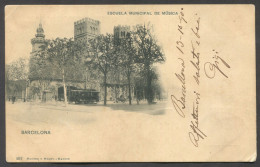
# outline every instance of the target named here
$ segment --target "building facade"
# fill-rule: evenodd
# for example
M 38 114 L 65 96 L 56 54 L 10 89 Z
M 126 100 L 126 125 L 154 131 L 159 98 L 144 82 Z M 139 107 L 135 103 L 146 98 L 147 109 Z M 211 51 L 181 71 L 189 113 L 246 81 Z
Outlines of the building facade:
M 100 21 L 89 18 L 88 19 L 87 17 L 80 20 L 74 22 L 74 40 L 77 41 L 88 41 L 88 40 L 93 38 L 100 34 Z
M 48 67 L 48 65 L 39 67 L 37 63 L 37 53 L 43 50 L 48 45 L 48 41 L 45 37 L 44 30 L 42 24 L 39 24 L 38 28 L 37 28 L 35 37 L 31 40 L 32 48 L 29 65 L 30 65 L 30 70 L 29 81 L 26 90 L 28 99 L 35 100 L 47 101 L 52 100 L 61 100 L 63 89 L 62 79 L 56 70 L 52 66 Z M 103 78 L 101 74 L 97 71 L 90 68 L 86 67 L 86 69 L 81 80 L 74 80 L 66 79 L 66 85 L 68 89 L 72 88 L 85 89 L 94 89 L 100 92 L 100 100 L 104 100 L 104 91 Z M 100 35 L 100 21 L 87 18 L 82 19 L 74 22 L 74 40 L 78 42 L 86 42 L 91 39 L 95 38 L 96 36 Z M 111 72 L 108 77 L 107 88 L 107 100 L 115 101 L 119 98 L 122 97 L 126 99 L 129 95 L 128 89 L 128 85 L 121 71 L 119 70 Z M 114 27 L 114 39 L 119 42 L 123 39 L 127 37 L 130 32 L 130 26 L 123 26 L 119 25 Z M 51 70 L 44 70 L 46 69 L 53 69 Z
M 127 101 L 128 96 L 129 96 L 127 80 L 126 79 L 124 76 L 123 71 L 119 69 L 116 69 L 110 73 L 107 86 L 107 95 L 108 100 L 117 101 L 119 100 L 117 99 L 126 99 Z M 117 25 L 119 26 L 114 26 L 114 39 L 115 45 L 120 45 L 121 40 L 125 39 L 129 34 L 130 36 L 130 26 L 124 25 Z M 131 92 L 129 93 L 133 94 L 133 92 Z M 131 90 L 133 91 L 133 89 Z
M 121 40 L 125 38 L 129 35 L 130 35 L 130 26 L 125 25 L 121 26 L 123 25 L 117 25 L 119 26 L 114 26 L 114 36 L 115 44 L 119 44 Z
M 85 18 L 78 20 L 74 22 L 74 40 L 77 42 L 81 42 L 85 43 L 99 35 L 100 35 L 100 21 L 85 17 Z M 84 82 L 85 80 L 84 87 L 86 89 L 94 89 L 98 91 L 100 91 L 100 84 L 101 80 L 99 75 L 100 75 L 97 71 L 93 70 L 90 68 L 86 67 L 86 69 L 84 73 Z M 86 61 L 84 58 L 82 61 Z
M 57 100 L 58 100 L 58 97 L 61 97 L 61 88 L 63 90 L 62 78 L 57 76 L 59 76 L 57 70 L 53 69 L 53 67 L 49 64 L 50 65 L 47 64 L 39 65 L 39 61 L 37 55 L 37 53 L 43 50 L 44 50 L 48 43 L 48 40 L 45 39 L 44 30 L 41 23 L 40 25 L 39 23 L 38 29 L 37 27 L 35 38 L 34 37 L 31 41 L 32 47 L 32 52 L 30 53 L 29 68 L 29 79 L 28 83 L 26 87 L 26 95 L 28 100 L 44 101 Z M 84 80 L 80 81 L 78 80 L 67 80 L 66 82 L 66 86 L 69 87 L 74 87 L 83 89 L 84 87 Z M 53 70 L 48 70 L 48 69 L 52 69 Z
M 44 30 L 41 23 L 40 22 L 39 26 L 36 31 L 35 38 L 31 39 L 32 49 L 31 55 L 33 55 L 37 52 L 42 50 L 42 48 L 43 50 L 46 45 L 47 47 L 47 40 L 45 39 Z

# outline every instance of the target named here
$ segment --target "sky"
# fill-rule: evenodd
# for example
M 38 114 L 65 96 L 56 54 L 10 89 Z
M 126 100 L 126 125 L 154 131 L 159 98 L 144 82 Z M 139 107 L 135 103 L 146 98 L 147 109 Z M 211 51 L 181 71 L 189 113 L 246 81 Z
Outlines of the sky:
M 136 7 L 132 6 L 132 9 L 128 6 L 120 6 L 120 9 L 116 6 L 109 6 L 109 8 L 100 7 L 96 6 L 60 6 L 62 5 L 50 6 L 43 5 L 39 6 L 8 6 L 5 8 L 5 12 L 6 52 L 6 60 L 5 60 L 7 64 L 18 59 L 20 57 L 29 58 L 32 47 L 31 44 L 31 39 L 35 37 L 36 30 L 40 22 L 41 22 L 44 30 L 46 39 L 54 39 L 58 37 L 62 38 L 65 37 L 70 38 L 74 36 L 74 22 L 83 18 L 87 17 L 101 21 L 101 34 L 109 33 L 113 33 L 113 27 L 117 25 L 127 25 L 131 26 L 138 24 L 142 24 L 150 22 L 154 22 L 155 32 L 156 30 L 156 25 L 158 30 L 166 27 L 164 26 L 159 26 L 166 23 L 165 22 L 161 23 L 158 17 L 146 16 L 137 16 L 117 15 L 109 15 L 106 13 L 110 11 L 115 12 L 122 11 L 120 12 L 129 11 L 149 11 L 147 10 L 143 10 L 142 6 Z M 155 10 L 152 6 L 149 10 L 151 11 Z M 164 36 L 157 36 L 160 38 L 164 38 Z

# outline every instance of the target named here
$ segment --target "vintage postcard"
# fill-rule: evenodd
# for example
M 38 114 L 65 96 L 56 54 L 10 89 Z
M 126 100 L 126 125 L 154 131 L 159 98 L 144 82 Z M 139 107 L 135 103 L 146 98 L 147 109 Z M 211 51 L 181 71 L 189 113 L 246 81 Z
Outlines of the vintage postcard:
M 255 5 L 72 5 L 10 5 L 5 7 L 5 44 L 6 158 L 7 162 L 213 162 L 251 162 L 256 160 L 256 96 L 255 43 Z

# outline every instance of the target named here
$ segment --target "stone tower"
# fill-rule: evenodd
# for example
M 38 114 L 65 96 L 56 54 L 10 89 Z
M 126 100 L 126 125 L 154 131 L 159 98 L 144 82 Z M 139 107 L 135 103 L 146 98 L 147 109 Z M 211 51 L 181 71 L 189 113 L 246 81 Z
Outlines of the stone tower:
M 47 45 L 47 41 L 45 39 L 44 31 L 42 27 L 42 25 L 40 22 L 39 26 L 36 31 L 35 38 L 34 37 L 31 41 L 32 46 L 32 50 L 31 54 L 35 54 L 34 53 L 41 50 L 43 46 L 46 46 Z
M 114 29 L 114 36 L 115 42 L 118 44 L 119 43 L 121 39 L 128 37 L 126 36 L 130 34 L 130 26 L 125 26 L 127 25 L 123 26 L 119 25 L 117 26 L 115 26 Z
M 86 41 L 100 34 L 100 21 L 91 19 L 89 18 L 84 18 L 75 22 L 74 23 L 74 37 L 75 41 Z

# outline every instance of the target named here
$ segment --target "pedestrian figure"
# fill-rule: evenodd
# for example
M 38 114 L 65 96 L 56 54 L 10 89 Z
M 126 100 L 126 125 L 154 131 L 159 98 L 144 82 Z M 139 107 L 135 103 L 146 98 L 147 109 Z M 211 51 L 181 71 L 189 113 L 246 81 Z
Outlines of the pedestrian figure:
M 16 97 L 14 96 L 12 96 L 12 104 L 14 104 L 15 100 Z

